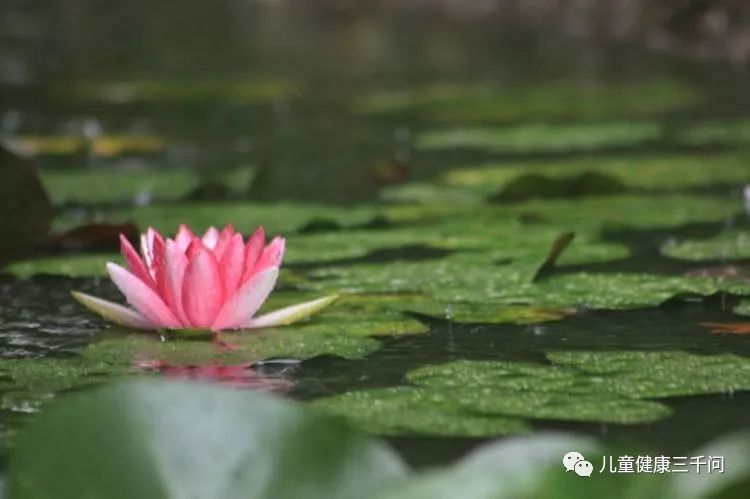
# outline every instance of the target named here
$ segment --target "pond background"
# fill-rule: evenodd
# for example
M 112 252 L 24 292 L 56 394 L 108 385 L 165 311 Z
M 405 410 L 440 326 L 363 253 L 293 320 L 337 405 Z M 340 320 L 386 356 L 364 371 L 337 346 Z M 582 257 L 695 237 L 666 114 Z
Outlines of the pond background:
M 723 152 L 744 161 L 750 141 L 748 77 L 735 57 L 700 59 L 691 51 L 656 51 L 646 43 L 579 36 L 546 27 L 505 22 L 490 14 L 461 16 L 454 10 L 392 8 L 370 4 L 355 7 L 344 3 L 245 2 L 221 0 L 210 4 L 175 2 L 100 3 L 87 1 L 6 5 L 0 8 L 0 135 L 12 149 L 31 158 L 55 205 L 56 231 L 95 221 L 111 221 L 107 210 L 156 205 L 153 218 L 135 216 L 139 224 L 163 224 L 158 207 L 179 203 L 242 203 L 334 205 L 337 215 L 313 214 L 305 221 L 278 225 L 304 235 L 342 230 L 331 219 L 359 230 L 379 229 L 379 217 L 356 218 L 356 210 L 399 198 L 398 186 L 431 182 L 443 172 L 489 163 L 512 166 L 569 159 L 681 157 Z M 418 315 L 428 333 L 390 337 L 361 360 L 322 354 L 294 367 L 274 361 L 266 369 L 296 381 L 292 397 L 307 400 L 362 389 L 401 385 L 407 372 L 422 365 L 469 359 L 545 362 L 544 353 L 550 350 L 650 351 L 683 350 L 698 354 L 749 354 L 750 345 L 742 335 L 711 335 L 701 323 L 738 321 L 731 308 L 740 301 L 737 293 L 628 311 L 591 310 L 543 325 L 487 324 L 482 320 L 455 321 Z M 2 277 L 0 356 L 11 360 L 76 356 L 93 337 L 111 334 L 67 297 L 70 288 L 117 294 L 97 277 L 33 266 L 14 268 Z M 644 451 L 681 454 L 727 431 L 747 427 L 750 394 L 726 391 L 665 400 L 675 415 L 652 424 L 620 425 L 592 422 L 531 421 L 531 428 L 571 429 Z M 740 193 L 743 183 L 709 175 L 705 184 L 674 192 L 708 194 L 735 208 L 708 221 L 700 215 L 662 230 L 623 231 L 619 241 L 633 250 L 626 263 L 578 262 L 582 270 L 633 270 L 668 276 L 727 261 L 720 253 L 697 265 L 672 262 L 657 250 L 665 240 L 708 237 L 747 228 Z M 422 147 L 432 130 L 519 127 L 533 127 L 507 148 Z M 558 126 L 589 125 L 592 136 L 600 124 L 657 123 L 667 131 L 641 140 L 616 140 L 551 147 Z M 393 437 L 394 445 L 417 466 L 453 460 L 482 438 Z M 56 388 L 45 387 L 19 397 L 15 367 L 8 369 L 1 421 L 9 436 Z M 386 267 L 396 262 L 439 261 L 446 248 L 407 243 L 332 260 L 340 264 L 370 262 Z M 681 129 L 717 121 L 735 127 L 698 141 L 679 140 Z M 288 268 L 303 275 L 323 264 L 299 256 Z M 745 266 L 750 255 L 744 245 L 732 259 Z M 65 172 L 82 173 L 91 183 L 66 180 Z M 120 184 L 125 177 L 149 179 L 142 184 Z M 451 310 L 451 300 L 438 300 L 439 311 Z M 453 199 L 437 192 L 438 204 L 450 204 Z M 181 173 L 198 179 L 180 187 Z M 354 221 L 342 222 L 339 213 L 349 211 Z M 691 169 L 712 169 L 712 162 L 699 163 Z M 173 172 L 159 181 L 154 172 Z

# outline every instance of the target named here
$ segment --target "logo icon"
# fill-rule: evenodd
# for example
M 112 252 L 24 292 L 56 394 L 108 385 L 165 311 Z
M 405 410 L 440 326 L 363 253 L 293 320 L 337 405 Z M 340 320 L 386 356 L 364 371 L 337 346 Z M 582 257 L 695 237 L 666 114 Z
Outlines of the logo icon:
M 584 477 L 590 477 L 593 472 L 593 466 L 591 462 L 584 460 L 577 462 L 574 469 L 575 473 L 579 476 Z
M 573 471 L 579 476 L 584 477 L 590 477 L 593 472 L 593 467 L 592 463 L 586 460 L 580 452 L 571 451 L 564 455 L 563 460 L 563 464 L 566 470 L 566 472 Z

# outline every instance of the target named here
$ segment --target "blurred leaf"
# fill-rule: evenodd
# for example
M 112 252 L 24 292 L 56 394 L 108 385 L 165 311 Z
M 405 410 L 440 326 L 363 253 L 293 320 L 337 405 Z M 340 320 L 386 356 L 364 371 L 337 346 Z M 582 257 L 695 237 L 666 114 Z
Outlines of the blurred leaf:
M 686 128 L 677 135 L 677 140 L 683 143 L 691 145 L 737 145 L 741 146 L 750 144 L 750 119 L 736 119 L 738 120 L 714 121 L 700 122 Z
M 701 239 L 671 240 L 661 246 L 660 250 L 663 255 L 676 259 L 694 261 L 718 261 L 746 259 L 750 258 L 750 230 L 731 230 L 714 237 Z
M 574 198 L 588 196 L 605 196 L 625 192 L 625 187 L 617 178 L 601 173 L 588 171 L 570 177 L 550 178 L 540 174 L 525 174 L 515 178 L 506 184 L 503 189 L 491 197 L 491 201 L 502 202 L 509 202 L 537 198 Z
M 382 443 L 371 440 L 290 403 L 259 394 L 184 383 L 130 382 L 106 387 L 60 400 L 35 418 L 22 434 L 11 460 L 8 477 L 9 491 L 14 497 L 70 499 L 87 498 L 194 498 L 215 499 L 239 497 L 305 499 L 348 499 L 368 490 L 376 490 L 386 483 L 401 480 L 406 470 L 399 458 Z
M 542 152 L 556 152 L 574 150 L 593 150 L 636 145 L 659 139 L 662 132 L 658 123 L 650 122 L 610 122 L 595 124 L 538 124 L 520 125 L 503 128 L 462 128 L 427 131 L 417 135 L 414 146 L 418 149 L 432 151 L 442 151 L 450 149 L 476 149 L 497 152 L 517 153 Z
M 551 433 L 542 433 L 531 436 L 510 438 L 481 446 L 453 466 L 447 468 L 434 470 L 413 476 L 405 483 L 392 486 L 384 492 L 374 494 L 372 499 L 454 499 L 460 497 L 475 499 L 516 499 L 522 497 L 540 497 L 539 493 L 544 491 L 545 477 L 553 474 L 560 475 L 567 479 L 585 481 L 575 476 L 566 476 L 562 467 L 562 457 L 572 450 L 586 455 L 597 450 L 597 443 L 587 438 Z
M 12 258 L 25 255 L 45 241 L 49 232 L 53 214 L 47 194 L 30 164 L 15 156 L 0 145 L 0 214 L 0 231 L 2 238 L 0 245 L 0 264 Z

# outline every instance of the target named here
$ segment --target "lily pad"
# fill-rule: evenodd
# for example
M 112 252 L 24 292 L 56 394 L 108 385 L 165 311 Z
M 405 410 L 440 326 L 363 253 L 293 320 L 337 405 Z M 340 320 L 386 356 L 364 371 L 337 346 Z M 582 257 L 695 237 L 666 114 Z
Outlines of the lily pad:
M 709 121 L 695 124 L 683 130 L 677 134 L 677 140 L 683 143 L 691 145 L 736 145 L 740 146 L 750 144 L 750 120 L 746 119 L 736 119 L 738 120 L 714 121 Z
M 306 330 L 302 327 L 287 326 L 282 328 L 258 332 L 228 333 L 222 335 L 222 341 L 230 346 L 226 348 L 209 341 L 161 341 L 156 335 L 134 334 L 121 338 L 112 338 L 93 344 L 83 352 L 82 357 L 86 362 L 105 362 L 109 364 L 124 364 L 131 365 L 135 363 L 156 360 L 176 365 L 193 364 L 208 364 L 231 365 L 246 362 L 253 362 L 275 357 L 297 358 L 302 359 L 324 354 L 336 355 L 349 358 L 359 358 L 379 348 L 379 342 L 366 337 L 342 334 L 341 331 L 323 330 L 314 331 Z
M 105 263 L 111 261 L 118 262 L 122 258 L 117 254 L 79 254 L 75 255 L 64 255 L 20 261 L 7 266 L 3 271 L 19 278 L 28 278 L 37 275 L 55 275 L 71 277 L 81 277 L 106 276 Z
M 311 406 L 325 414 L 341 417 L 370 433 L 382 435 L 426 435 L 481 437 L 527 432 L 531 429 L 522 421 L 511 417 L 475 415 L 461 412 L 453 401 L 439 392 L 406 387 L 360 391 L 351 391 L 338 396 L 319 399 L 311 403 Z
M 372 440 L 293 404 L 261 395 L 184 383 L 130 382 L 63 399 L 35 418 L 20 438 L 9 467 L 9 490 L 16 497 L 56 498 L 89 497 L 131 498 L 136 497 L 192 497 L 232 498 L 241 497 L 348 498 L 386 482 L 397 482 L 405 476 L 406 468 L 399 458 L 381 442 Z
M 368 114 L 387 114 L 416 112 L 435 121 L 503 121 L 533 117 L 538 118 L 566 117 L 587 118 L 603 118 L 615 116 L 649 116 L 688 106 L 699 100 L 699 95 L 691 88 L 679 82 L 668 80 L 656 80 L 639 84 L 617 85 L 580 85 L 558 84 L 500 87 L 492 85 L 433 84 L 412 88 L 373 93 L 358 98 L 352 106 L 356 112 Z
M 410 372 L 406 379 L 420 386 L 441 392 L 452 392 L 451 399 L 465 411 L 478 414 L 494 414 L 532 419 L 547 419 L 581 421 L 597 421 L 618 424 L 631 424 L 649 422 L 664 418 L 672 413 L 669 408 L 657 402 L 639 400 L 619 394 L 604 394 L 596 389 L 598 378 L 585 376 L 573 370 L 558 367 L 508 362 L 476 361 L 459 361 L 453 363 L 426 367 Z
M 458 302 L 491 304 L 495 306 L 523 304 L 534 307 L 564 308 L 583 307 L 594 309 L 628 309 L 658 305 L 675 296 L 682 295 L 708 296 L 722 290 L 743 294 L 750 290 L 750 284 L 739 281 L 717 281 L 710 278 L 661 276 L 648 274 L 604 273 L 577 272 L 553 275 L 541 282 L 531 283 L 536 267 L 533 262 L 511 265 L 488 267 L 487 261 L 466 259 L 456 256 L 432 262 L 396 262 L 385 266 L 365 264 L 318 269 L 311 272 L 313 279 L 300 283 L 301 287 L 312 290 L 326 290 L 335 289 L 352 293 L 391 292 L 410 292 L 421 293 L 440 303 L 449 304 Z
M 750 359 L 729 354 L 704 356 L 681 352 L 551 352 L 547 354 L 548 359 L 557 365 L 566 365 L 592 376 L 592 387 L 582 387 L 581 392 L 591 393 L 595 392 L 612 394 L 634 398 L 658 398 L 732 392 L 746 390 L 750 390 Z
M 696 187 L 720 183 L 742 184 L 750 179 L 747 165 L 750 160 L 746 153 L 697 153 L 689 155 L 650 156 L 587 158 L 581 158 L 540 162 L 539 161 L 519 163 L 513 162 L 507 164 L 493 163 L 448 171 L 440 177 L 439 183 L 449 186 L 472 188 L 484 193 L 495 192 L 524 174 L 543 175 L 548 178 L 570 177 L 587 172 L 596 172 L 616 178 L 628 186 L 647 189 L 672 189 Z
M 524 153 L 554 152 L 576 150 L 591 150 L 635 145 L 660 139 L 662 131 L 658 123 L 650 122 L 604 122 L 606 123 L 561 125 L 557 124 L 534 124 L 503 128 L 475 128 L 436 130 L 421 133 L 416 137 L 415 146 L 419 150 L 439 151 L 450 149 L 477 149 L 495 152 Z
M 710 239 L 672 240 L 661 246 L 661 253 L 669 257 L 681 260 L 696 261 L 716 261 L 737 260 L 750 258 L 750 231 L 742 230 L 730 230 Z
M 252 167 L 241 167 L 232 170 L 213 172 L 207 178 L 200 172 L 192 170 L 165 170 L 143 171 L 121 170 L 46 170 L 41 173 L 41 179 L 55 204 L 74 203 L 110 203 L 120 201 L 126 201 L 135 204 L 149 204 L 155 200 L 163 201 L 183 199 L 200 187 L 202 182 L 207 179 L 241 189 L 246 189 L 252 177 Z
M 569 309 L 539 308 L 523 306 L 501 306 L 483 303 L 463 303 L 457 302 L 446 305 L 429 301 L 423 304 L 409 306 L 408 310 L 436 318 L 466 323 L 519 324 L 533 324 L 559 320 L 575 312 Z
M 247 234 L 251 233 L 259 225 L 263 225 L 269 234 L 295 232 L 316 221 L 328 220 L 338 227 L 350 227 L 365 224 L 374 220 L 379 213 L 379 209 L 368 206 L 344 207 L 296 203 L 280 203 L 274 204 L 248 203 L 194 202 L 192 203 L 179 203 L 97 211 L 97 219 L 112 223 L 133 222 L 140 227 L 152 226 L 164 234 L 173 234 L 181 223 L 185 223 L 198 232 L 217 225 L 232 223 L 237 230 Z M 79 220 L 59 216 L 55 222 L 56 228 L 62 230 L 81 223 Z
M 750 389 L 750 360 L 732 355 L 703 356 L 681 352 L 574 352 L 550 352 L 546 355 L 553 365 L 511 361 L 478 361 L 464 360 L 419 368 L 408 373 L 406 378 L 413 385 L 350 392 L 317 400 L 312 405 L 326 412 L 342 416 L 375 433 L 485 436 L 525 430 L 524 420 L 547 419 L 565 421 L 595 421 L 616 424 L 632 424 L 652 422 L 669 416 L 672 409 L 655 399 L 670 397 L 698 395 Z M 468 426 L 461 424 L 464 417 L 473 423 Z

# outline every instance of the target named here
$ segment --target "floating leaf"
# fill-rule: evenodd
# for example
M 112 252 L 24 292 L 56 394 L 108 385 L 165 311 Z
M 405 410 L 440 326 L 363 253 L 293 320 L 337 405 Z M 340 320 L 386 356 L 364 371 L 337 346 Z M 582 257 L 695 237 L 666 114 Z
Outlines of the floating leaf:
M 537 198 L 577 198 L 587 196 L 604 196 L 621 193 L 626 190 L 625 186 L 614 177 L 593 171 L 586 171 L 571 177 L 549 178 L 540 174 L 527 174 L 521 175 L 510 181 L 498 192 L 491 197 L 491 201 L 502 202 L 514 202 Z
M 395 291 L 421 293 L 440 303 L 448 304 L 456 302 L 492 304 L 496 306 L 509 305 L 523 305 L 546 308 L 630 309 L 658 305 L 674 297 L 684 295 L 707 296 L 723 290 L 740 294 L 750 291 L 750 283 L 730 281 L 718 281 L 709 278 L 661 276 L 642 273 L 594 273 L 580 272 L 555 275 L 537 283 L 529 282 L 537 267 L 533 262 L 514 265 L 491 266 L 482 258 L 457 256 L 436 261 L 424 262 L 395 262 L 385 266 L 370 264 L 331 267 L 314 270 L 310 274 L 314 279 L 299 283 L 302 288 L 313 290 L 335 289 L 355 293 L 390 292 Z
M 523 175 L 542 175 L 549 179 L 570 178 L 589 172 L 596 172 L 618 180 L 628 187 L 646 189 L 680 189 L 700 187 L 717 183 L 730 184 L 742 184 L 750 179 L 750 173 L 747 168 L 749 156 L 745 152 L 723 153 L 703 153 L 668 155 L 641 155 L 629 157 L 589 157 L 570 159 L 524 162 L 494 163 L 452 170 L 445 173 L 439 178 L 439 183 L 448 186 L 470 188 L 486 193 L 495 192 L 505 187 Z M 710 164 L 712 168 L 705 168 L 705 164 Z
M 450 397 L 438 392 L 407 387 L 359 391 L 353 391 L 337 396 L 317 400 L 311 405 L 326 414 L 342 417 L 371 433 L 385 435 L 426 435 L 481 437 L 516 433 L 529 431 L 528 427 L 522 420 L 494 415 L 474 415 L 463 412 Z
M 78 203 L 111 203 L 123 201 L 138 205 L 149 204 L 155 201 L 172 201 L 189 197 L 207 182 L 214 182 L 224 187 L 227 194 L 240 195 L 244 193 L 252 179 L 253 171 L 252 167 L 238 167 L 234 169 L 213 171 L 209 175 L 199 171 L 182 169 L 137 170 L 125 169 L 46 170 L 41 172 L 41 178 L 55 204 Z
M 737 260 L 750 258 L 750 231 L 744 230 L 730 230 L 715 237 L 706 239 L 672 240 L 661 246 L 661 253 L 669 257 L 682 260 L 697 261 Z
M 702 323 L 702 325 L 708 327 L 712 333 L 721 334 L 732 334 L 741 335 L 750 334 L 750 323 L 746 322 L 743 323 L 739 322 L 734 323 Z
M 691 145 L 745 145 L 750 144 L 750 120 L 746 119 L 736 119 L 738 120 L 712 121 L 701 122 L 688 127 L 677 134 L 677 140 L 683 143 Z
M 560 125 L 546 124 L 534 124 L 503 128 L 473 128 L 438 130 L 423 132 L 416 137 L 415 147 L 422 150 L 436 151 L 450 149 L 475 149 L 502 152 L 526 153 L 531 152 L 551 152 L 575 150 L 587 150 L 631 146 L 659 139 L 662 133 L 661 128 L 656 122 L 610 122 L 608 123 Z
M 356 112 L 371 114 L 385 114 L 415 112 L 433 121 L 507 121 L 516 119 L 564 117 L 590 118 L 620 116 L 649 116 L 688 106 L 700 99 L 693 89 L 679 82 L 668 80 L 656 80 L 637 84 L 617 85 L 574 85 L 561 83 L 540 85 L 502 86 L 487 84 L 431 84 L 398 90 L 378 91 L 355 99 L 353 107 Z

